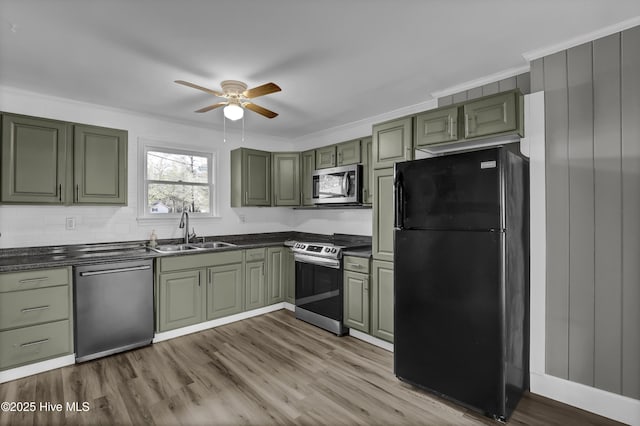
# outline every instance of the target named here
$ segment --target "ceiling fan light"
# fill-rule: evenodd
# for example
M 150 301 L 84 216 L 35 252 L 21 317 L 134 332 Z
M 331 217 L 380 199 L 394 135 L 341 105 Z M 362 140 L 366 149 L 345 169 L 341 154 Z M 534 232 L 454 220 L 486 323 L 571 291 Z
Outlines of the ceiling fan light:
M 243 116 L 244 111 L 242 107 L 236 104 L 231 103 L 223 108 L 224 116 L 228 119 L 234 121 L 241 119 Z

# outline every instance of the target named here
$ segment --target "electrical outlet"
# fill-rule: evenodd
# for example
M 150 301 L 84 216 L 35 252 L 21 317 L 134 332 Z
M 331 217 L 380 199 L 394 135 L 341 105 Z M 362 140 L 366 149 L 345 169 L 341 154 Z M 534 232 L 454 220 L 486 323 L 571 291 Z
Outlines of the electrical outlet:
M 74 230 L 76 227 L 76 218 L 74 217 L 67 217 L 66 219 L 65 226 L 66 230 Z

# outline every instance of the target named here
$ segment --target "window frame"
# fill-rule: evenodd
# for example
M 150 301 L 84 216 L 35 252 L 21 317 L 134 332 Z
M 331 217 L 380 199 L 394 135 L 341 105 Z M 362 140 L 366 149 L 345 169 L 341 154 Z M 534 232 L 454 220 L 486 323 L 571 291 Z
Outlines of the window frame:
M 151 222 L 170 221 L 172 222 L 180 218 L 181 213 L 171 213 L 153 214 L 148 211 L 148 187 L 150 183 L 162 183 L 199 186 L 204 186 L 209 188 L 209 213 L 189 212 L 190 218 L 194 219 L 211 218 L 218 218 L 217 187 L 217 151 L 205 151 L 192 147 L 185 146 L 176 148 L 179 144 L 175 143 L 169 144 L 156 141 L 139 140 L 139 154 L 141 161 L 139 161 L 138 221 L 147 221 Z M 180 182 L 157 180 L 149 180 L 147 177 L 147 158 L 150 151 L 189 156 L 190 155 L 206 158 L 208 163 L 207 178 L 208 183 L 198 183 Z

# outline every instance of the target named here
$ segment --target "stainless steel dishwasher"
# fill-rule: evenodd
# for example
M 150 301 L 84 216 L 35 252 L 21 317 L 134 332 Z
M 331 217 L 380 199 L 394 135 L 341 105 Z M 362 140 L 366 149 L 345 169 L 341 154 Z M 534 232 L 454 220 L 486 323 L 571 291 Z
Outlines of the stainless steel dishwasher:
M 153 275 L 152 260 L 141 260 L 74 267 L 74 305 L 75 319 L 74 323 L 76 362 L 82 362 L 150 344 L 154 336 Z

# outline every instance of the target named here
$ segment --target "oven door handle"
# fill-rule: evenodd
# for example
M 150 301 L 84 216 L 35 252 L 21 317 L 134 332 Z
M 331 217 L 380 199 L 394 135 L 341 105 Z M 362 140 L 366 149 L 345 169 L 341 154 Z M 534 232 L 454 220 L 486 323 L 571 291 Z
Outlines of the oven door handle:
M 341 269 L 341 264 L 340 260 L 336 259 L 332 259 L 324 258 L 316 256 L 297 253 L 295 253 L 294 256 L 295 261 L 305 263 L 317 265 L 327 267 L 334 269 Z

